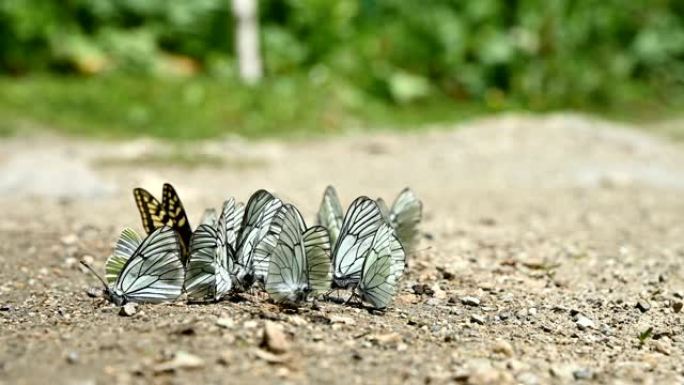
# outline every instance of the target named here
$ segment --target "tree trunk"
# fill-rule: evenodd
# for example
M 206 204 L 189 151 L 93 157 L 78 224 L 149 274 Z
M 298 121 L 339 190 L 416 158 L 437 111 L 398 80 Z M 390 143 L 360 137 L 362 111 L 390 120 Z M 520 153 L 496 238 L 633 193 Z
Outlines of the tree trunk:
M 262 77 L 262 63 L 259 46 L 259 37 L 257 3 L 258 0 L 232 0 L 233 10 L 237 22 L 236 41 L 236 53 L 239 65 L 239 71 L 241 79 L 248 84 L 257 84 Z

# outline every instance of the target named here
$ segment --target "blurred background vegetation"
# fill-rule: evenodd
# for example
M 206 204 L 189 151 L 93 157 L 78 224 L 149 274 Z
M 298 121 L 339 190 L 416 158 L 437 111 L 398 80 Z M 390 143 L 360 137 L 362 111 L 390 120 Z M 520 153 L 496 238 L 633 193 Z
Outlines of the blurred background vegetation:
M 256 86 L 243 85 L 237 76 L 234 43 L 234 22 L 230 0 L 1 0 L 0 11 L 0 132 L 7 134 L 26 127 L 47 127 L 69 133 L 113 137 L 145 135 L 184 139 L 236 134 L 247 136 L 315 134 L 370 127 L 413 127 L 503 110 L 587 110 L 620 117 L 655 118 L 676 114 L 684 99 L 684 0 L 341 0 L 259 0 L 260 35 L 266 77 Z

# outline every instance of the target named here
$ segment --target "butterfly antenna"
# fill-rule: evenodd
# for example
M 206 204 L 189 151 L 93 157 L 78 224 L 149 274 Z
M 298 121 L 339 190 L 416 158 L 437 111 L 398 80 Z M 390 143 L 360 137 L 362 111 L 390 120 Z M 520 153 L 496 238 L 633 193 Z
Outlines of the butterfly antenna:
M 107 284 L 103 278 L 86 262 L 82 260 L 79 262 L 90 271 L 103 285 L 105 289 L 105 291 L 109 291 L 109 288 Z

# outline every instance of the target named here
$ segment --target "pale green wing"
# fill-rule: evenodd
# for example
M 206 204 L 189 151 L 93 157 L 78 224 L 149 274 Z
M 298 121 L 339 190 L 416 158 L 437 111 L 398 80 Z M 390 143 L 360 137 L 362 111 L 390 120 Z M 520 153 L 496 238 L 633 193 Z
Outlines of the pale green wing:
M 343 211 L 336 191 L 333 186 L 328 186 L 325 191 L 322 199 L 317 217 L 317 224 L 326 228 L 329 232 L 330 244 L 335 244 L 341 230 L 343 221 Z
M 356 289 L 361 298 L 375 308 L 380 309 L 387 307 L 396 293 L 398 281 L 403 271 L 404 259 L 404 254 L 391 226 L 387 224 L 383 224 L 377 231 L 373 239 L 371 248 L 368 252 L 364 261 L 361 278 Z M 398 249 L 393 249 L 398 246 Z
M 266 278 L 266 292 L 277 302 L 298 302 L 306 298 L 308 291 L 308 276 L 305 250 L 302 236 L 305 226 L 302 216 L 294 206 L 287 204 L 281 210 L 277 221 L 280 228 L 280 232 L 277 238 L 277 242 L 273 248 L 270 257 L 268 267 L 268 274 Z
M 315 295 L 322 293 L 330 289 L 332 275 L 331 271 L 330 248 L 330 241 L 328 232 L 323 226 L 313 226 L 305 231 L 303 235 L 303 240 L 307 263 L 309 287 L 310 291 Z
M 117 278 L 126 262 L 134 253 L 141 244 L 142 240 L 139 234 L 130 228 L 124 228 L 115 246 L 113 254 L 108 258 L 105 264 L 105 277 L 109 285 L 113 285 L 116 282 Z
M 422 202 L 418 200 L 414 193 L 407 186 L 399 195 L 393 204 L 388 218 L 391 225 L 396 229 L 397 236 L 407 252 L 413 252 L 419 240 L 419 234 L 418 227 L 422 218 Z

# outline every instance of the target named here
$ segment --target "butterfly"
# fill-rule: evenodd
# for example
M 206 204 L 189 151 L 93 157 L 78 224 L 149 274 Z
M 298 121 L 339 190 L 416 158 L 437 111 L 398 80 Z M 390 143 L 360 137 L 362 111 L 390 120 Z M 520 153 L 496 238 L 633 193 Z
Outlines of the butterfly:
M 182 252 L 181 257 L 183 264 L 186 263 L 190 240 L 193 233 L 181 201 L 174 188 L 166 182 L 163 186 L 162 201 L 160 202 L 146 190 L 141 188 L 135 188 L 133 192 L 137 207 L 141 216 L 143 227 L 148 234 L 161 227 L 166 226 L 170 227 L 179 234 Z
M 332 268 L 333 272 L 332 287 L 336 289 L 342 289 L 354 287 L 358 282 L 361 276 L 364 259 L 371 246 L 373 238 L 376 232 L 384 222 L 383 216 L 376 202 L 367 197 L 363 196 L 354 200 L 347 211 L 340 229 L 339 236 L 332 250 Z
M 234 199 L 230 198 L 224 202 L 220 217 L 212 221 L 203 221 L 193 234 L 191 239 L 185 283 L 185 288 L 189 301 L 194 302 L 217 301 L 231 291 L 234 277 L 236 273 L 234 258 L 235 258 L 235 242 L 236 236 L 244 210 L 242 204 L 236 204 Z
M 418 199 L 410 188 L 406 187 L 400 193 L 395 200 L 390 209 L 380 197 L 377 202 L 390 225 L 396 230 L 397 235 L 405 250 L 408 252 L 414 251 L 419 238 L 418 226 L 422 217 L 422 202 Z
M 307 227 L 301 214 L 294 206 L 286 203 L 280 211 L 276 220 L 280 229 L 275 246 L 272 251 L 270 256 L 268 273 L 266 281 L 266 291 L 276 302 L 295 303 L 306 300 L 309 296 L 318 294 L 328 290 L 331 282 L 330 261 L 330 244 L 328 232 L 324 227 L 320 226 Z
M 180 259 L 180 247 L 177 234 L 172 228 L 165 226 L 155 230 L 143 240 L 132 229 L 124 229 L 113 254 L 106 263 L 106 269 L 107 281 L 103 280 L 87 263 L 80 261 L 86 267 L 103 283 L 106 294 L 109 300 L 118 306 L 131 302 L 148 303 L 157 303 L 176 300 L 182 293 L 185 272 L 184 267 Z
M 376 309 L 384 309 L 391 301 L 396 291 L 398 281 L 403 273 L 405 266 L 405 252 L 394 230 L 390 224 L 384 222 L 373 235 L 370 248 L 366 252 L 364 256 L 360 279 L 353 292 Z
M 335 244 L 339 235 L 343 221 L 343 210 L 336 191 L 333 186 L 328 186 L 325 191 L 319 209 L 317 217 L 317 224 L 323 226 L 328 230 L 331 244 Z
M 236 276 L 237 281 L 243 289 L 247 289 L 256 281 L 265 282 L 269 267 L 269 255 L 271 250 L 275 245 L 279 231 L 278 226 L 274 224 L 274 219 L 283 204 L 281 200 L 264 190 L 259 190 L 252 195 L 246 205 L 240 231 L 237 237 L 235 260 L 238 272 Z

